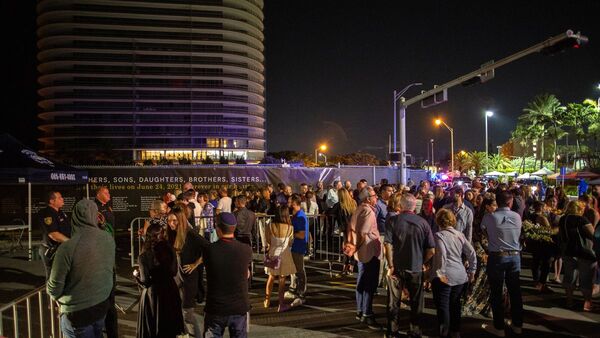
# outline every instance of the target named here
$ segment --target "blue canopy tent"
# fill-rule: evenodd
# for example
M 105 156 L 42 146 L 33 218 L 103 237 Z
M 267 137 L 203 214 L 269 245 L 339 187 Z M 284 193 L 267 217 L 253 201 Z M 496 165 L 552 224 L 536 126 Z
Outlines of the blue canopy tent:
M 47 185 L 86 185 L 87 192 L 88 175 L 87 171 L 81 170 L 54 162 L 38 154 L 25 146 L 9 134 L 1 134 L 0 139 L 0 184 L 5 185 L 20 185 L 27 186 L 28 205 L 27 212 L 27 224 L 20 224 L 4 225 L 0 226 L 0 231 L 28 230 L 28 248 L 29 258 L 31 261 L 32 255 L 32 184 Z

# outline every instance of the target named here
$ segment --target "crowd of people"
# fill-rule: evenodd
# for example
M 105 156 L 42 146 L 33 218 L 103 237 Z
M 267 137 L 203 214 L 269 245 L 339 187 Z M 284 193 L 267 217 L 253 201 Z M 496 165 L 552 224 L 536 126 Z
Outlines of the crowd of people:
M 543 293 L 552 291 L 548 281 L 551 270 L 555 282 L 562 283 L 566 291 L 565 306 L 573 308 L 577 286 L 583 295 L 582 311 L 594 311 L 592 297 L 600 291 L 600 273 L 598 269 L 600 222 L 598 207 L 599 186 L 592 187 L 592 192 L 570 201 L 561 188 L 532 191 L 529 186 L 481 181 L 475 179 L 470 187 L 456 186 L 448 189 L 425 182 L 410 186 L 388 184 L 385 180 L 373 186 L 363 179 L 356 183 L 336 181 L 330 186 L 301 184 L 297 192 L 289 185 L 253 187 L 243 191 L 223 187 L 217 191 L 196 191 L 191 183 L 185 183 L 180 191 L 169 192 L 151 204 L 148 219 L 138 233 L 144 240 L 135 275 L 141 290 L 137 337 L 174 337 L 185 334 L 201 337 L 220 337 L 227 328 L 231 337 L 245 337 L 247 333 L 247 314 L 251 309 L 247 291 L 252 282 L 253 248 L 262 248 L 267 279 L 263 304 L 266 309 L 271 307 L 271 294 L 277 280 L 277 312 L 283 312 L 306 303 L 307 281 L 304 258 L 312 252 L 313 233 L 326 239 L 337 233 L 343 238 L 343 266 L 338 276 L 356 275 L 356 319 L 374 331 L 384 329 L 376 320 L 373 303 L 379 286 L 385 286 L 388 293 L 386 334 L 391 337 L 399 335 L 401 308 L 410 307 L 408 336 L 421 337 L 423 325 L 424 293 L 433 292 L 440 337 L 459 337 L 461 316 L 477 314 L 493 317 L 493 324 L 481 327 L 499 337 L 509 332 L 520 335 L 523 325 L 523 305 L 521 290 L 522 250 L 532 253 L 531 269 L 536 290 Z M 61 328 L 67 337 L 100 337 L 97 332 L 116 330 L 116 314 L 112 317 L 115 284 L 113 227 L 114 217 L 108 205 L 109 190 L 102 186 L 97 192 L 96 203 L 84 200 L 76 204 L 70 223 L 60 210 L 62 197 L 58 191 L 48 194 L 48 207 L 40 222 L 44 230 L 44 246 L 40 249 L 47 271 L 49 294 L 61 304 Z M 91 241 L 106 242 L 102 256 L 81 245 Z M 102 266 L 103 275 L 89 274 L 89 265 Z M 204 328 L 200 324 L 202 319 L 195 306 L 204 303 Z M 528 236 L 523 229 L 523 223 L 532 224 L 534 234 Z M 323 215 L 325 221 L 315 224 L 313 216 Z M 510 307 L 510 320 L 505 321 L 505 307 Z

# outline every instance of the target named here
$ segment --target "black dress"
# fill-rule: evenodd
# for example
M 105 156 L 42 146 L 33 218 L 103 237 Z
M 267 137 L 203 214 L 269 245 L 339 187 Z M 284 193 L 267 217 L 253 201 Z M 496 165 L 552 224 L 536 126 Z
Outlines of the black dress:
M 138 282 L 142 290 L 139 304 L 137 338 L 175 337 L 184 332 L 184 323 L 181 302 L 177 285 L 174 279 L 177 272 L 177 264 L 176 255 L 172 247 L 165 240 L 157 243 L 153 249 L 143 252 L 138 258 L 140 274 Z

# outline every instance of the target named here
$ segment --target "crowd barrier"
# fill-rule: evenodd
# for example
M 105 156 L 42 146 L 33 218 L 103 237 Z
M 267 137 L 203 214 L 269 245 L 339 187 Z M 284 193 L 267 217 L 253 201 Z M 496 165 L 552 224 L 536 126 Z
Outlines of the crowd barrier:
M 46 286 L 44 285 L 32 291 L 1 307 L 0 308 L 0 337 L 6 337 L 17 338 L 22 337 L 37 337 L 62 338 L 63 336 L 60 330 L 58 309 L 50 297 L 46 292 Z M 10 324 L 5 327 L 5 322 Z
M 342 247 L 344 239 L 344 229 L 341 229 L 334 217 L 325 215 L 309 215 L 308 218 L 310 230 L 308 260 L 317 262 L 328 263 L 330 275 L 332 275 L 334 263 L 343 263 Z M 272 223 L 273 215 L 257 214 L 256 220 L 252 232 L 253 241 L 252 245 L 253 253 L 253 261 L 262 263 L 264 256 L 266 246 L 265 229 Z M 137 259 L 141 251 L 142 244 L 142 238 L 137 234 L 149 217 L 139 217 L 132 220 L 129 227 L 131 248 L 130 249 L 131 267 L 137 266 Z M 197 217 L 195 227 L 200 235 L 204 235 L 204 230 L 205 226 L 208 222 L 203 221 L 208 219 L 213 220 L 212 217 Z

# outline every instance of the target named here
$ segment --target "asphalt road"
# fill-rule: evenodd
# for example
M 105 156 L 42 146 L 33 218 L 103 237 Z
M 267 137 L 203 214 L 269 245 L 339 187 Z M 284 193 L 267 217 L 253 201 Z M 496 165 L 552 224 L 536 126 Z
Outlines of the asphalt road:
M 250 337 L 383 337 L 384 331 L 372 331 L 354 318 L 355 308 L 355 276 L 340 278 L 330 275 L 329 263 L 321 261 L 307 261 L 308 284 L 307 301 L 305 305 L 281 314 L 277 312 L 276 294 L 272 295 L 272 306 L 268 309 L 263 309 L 265 275 L 257 261 L 250 293 L 252 308 L 250 315 Z M 550 284 L 555 292 L 551 294 L 540 294 L 534 289 L 527 266 L 528 260 L 527 255 L 524 259 L 524 270 L 522 274 L 522 286 L 525 308 L 525 323 L 522 337 L 550 338 L 555 337 L 600 337 L 600 311 L 589 313 L 564 309 L 564 291 L 560 286 Z M 5 303 L 44 283 L 43 270 L 40 261 L 28 262 L 23 258 L 24 254 L 17 252 L 0 256 L 0 303 Z M 118 273 L 117 302 L 124 312 L 120 312 L 120 328 L 122 337 L 134 337 L 137 318 L 138 289 L 131 276 L 128 235 L 122 233 L 118 238 Z M 480 316 L 463 318 L 461 333 L 462 337 L 493 337 L 481 329 L 481 323 L 491 323 L 491 319 Z M 426 293 L 425 316 L 427 325 L 424 329 L 424 333 L 429 336 L 434 336 L 437 331 L 437 321 L 431 293 Z M 374 302 L 374 308 L 377 320 L 385 325 L 385 289 L 380 288 Z M 408 310 L 402 312 L 405 331 L 408 327 Z M 337 271 L 341 266 L 335 261 L 332 268 Z M 197 305 L 197 311 L 202 312 L 202 305 Z

